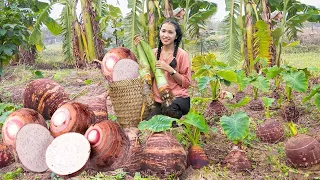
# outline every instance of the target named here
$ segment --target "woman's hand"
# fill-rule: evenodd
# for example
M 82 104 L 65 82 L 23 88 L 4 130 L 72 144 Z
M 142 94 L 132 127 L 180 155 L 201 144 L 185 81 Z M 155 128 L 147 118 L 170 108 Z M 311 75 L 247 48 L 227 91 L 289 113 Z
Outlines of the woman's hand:
M 173 71 L 173 68 L 168 64 L 163 61 L 157 61 L 156 66 L 156 68 L 164 70 L 170 73 Z

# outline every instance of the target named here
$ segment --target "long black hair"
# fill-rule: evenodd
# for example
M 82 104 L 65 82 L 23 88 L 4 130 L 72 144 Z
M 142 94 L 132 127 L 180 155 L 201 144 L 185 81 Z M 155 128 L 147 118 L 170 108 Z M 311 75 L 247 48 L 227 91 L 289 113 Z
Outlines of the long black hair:
M 175 20 L 171 19 L 166 19 L 161 25 L 159 29 L 159 33 L 158 40 L 159 38 L 158 47 L 157 56 L 157 60 L 159 60 L 163 44 L 162 43 L 160 39 L 160 34 L 161 28 L 163 24 L 168 23 L 172 24 L 175 28 L 176 32 L 176 39 L 174 41 L 174 50 L 173 59 L 169 65 L 173 68 L 175 68 L 177 64 L 176 57 L 180 42 L 181 42 L 183 34 L 182 33 L 181 29 L 179 25 Z

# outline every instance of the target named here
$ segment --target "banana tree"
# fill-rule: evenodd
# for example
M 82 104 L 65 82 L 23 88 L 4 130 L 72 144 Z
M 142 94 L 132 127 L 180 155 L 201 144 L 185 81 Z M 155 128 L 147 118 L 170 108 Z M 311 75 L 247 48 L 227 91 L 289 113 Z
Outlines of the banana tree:
M 206 28 L 206 22 L 217 11 L 217 4 L 209 1 L 201 0 L 185 0 L 187 1 L 172 0 L 172 4 L 174 9 L 179 7 L 184 9 L 186 13 L 184 16 L 183 21 L 181 25 L 182 27 L 182 31 L 185 35 L 185 43 L 189 40 L 197 39 L 200 34 L 200 30 Z

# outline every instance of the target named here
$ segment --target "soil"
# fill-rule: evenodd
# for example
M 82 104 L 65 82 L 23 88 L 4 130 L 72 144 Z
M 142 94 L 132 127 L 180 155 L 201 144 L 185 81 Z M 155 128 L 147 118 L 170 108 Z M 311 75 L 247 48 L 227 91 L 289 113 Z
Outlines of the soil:
M 232 149 L 233 143 L 228 140 L 222 131 L 220 125 L 217 123 L 210 124 L 210 133 L 201 137 L 201 145 L 208 157 L 209 161 L 209 166 L 199 170 L 195 170 L 190 167 L 183 172 L 179 179 L 187 180 L 202 179 L 263 179 L 312 179 L 320 176 L 319 165 L 312 166 L 311 168 L 294 168 L 291 164 L 286 161 L 284 150 L 284 144 L 290 136 L 289 130 L 286 125 L 286 120 L 280 116 L 282 110 L 276 109 L 271 109 L 271 116 L 279 121 L 285 128 L 285 134 L 284 141 L 273 144 L 270 144 L 259 141 L 255 134 L 255 130 L 263 121 L 265 115 L 263 111 L 253 111 L 247 106 L 232 110 L 226 109 L 232 113 L 238 111 L 245 111 L 250 118 L 250 130 L 247 137 L 239 148 L 244 151 L 252 166 L 252 170 L 248 171 L 237 172 L 229 171 L 222 166 L 222 162 Z M 62 85 L 69 94 L 72 99 L 78 98 L 82 96 L 98 96 L 106 92 L 107 98 L 108 115 L 115 115 L 110 98 L 108 95 L 108 85 L 99 69 L 86 69 L 82 70 L 72 69 L 65 77 L 58 80 L 58 83 Z M 20 67 L 10 67 L 5 73 L 1 82 L 0 95 L 1 102 L 20 104 L 22 103 L 22 95 L 25 85 L 30 79 L 35 78 L 29 75 L 26 69 L 17 69 Z M 296 122 L 298 129 L 298 133 L 305 134 L 314 137 L 319 137 L 320 125 L 320 113 L 313 104 L 309 103 L 302 104 L 301 100 L 304 94 L 293 93 L 294 101 L 297 108 L 300 112 Z M 54 175 L 49 170 L 43 173 L 34 173 L 25 170 L 15 179 L 51 179 Z M 89 179 L 99 175 L 107 177 L 115 176 L 119 171 L 98 172 L 90 170 L 87 170 L 80 175 L 69 179 Z M 15 163 L 0 169 L 0 174 L 11 172 L 22 166 L 17 157 Z M 52 78 L 60 71 L 43 70 L 46 77 Z M 222 89 L 234 93 L 238 91 L 235 86 L 224 87 L 223 85 Z M 252 97 L 252 90 L 248 87 L 244 92 L 248 95 Z M 265 93 L 260 93 L 260 97 L 272 95 Z M 133 179 L 133 177 L 127 175 L 124 179 Z M 93 80 L 88 84 L 84 83 L 85 80 Z M 188 147 L 184 146 L 187 152 Z M 198 93 L 194 92 L 190 96 Z M 222 112 L 221 107 L 218 112 Z M 191 86 L 196 87 L 195 83 Z M 203 109 L 208 106 L 204 105 Z M 223 99 L 221 103 L 225 103 Z

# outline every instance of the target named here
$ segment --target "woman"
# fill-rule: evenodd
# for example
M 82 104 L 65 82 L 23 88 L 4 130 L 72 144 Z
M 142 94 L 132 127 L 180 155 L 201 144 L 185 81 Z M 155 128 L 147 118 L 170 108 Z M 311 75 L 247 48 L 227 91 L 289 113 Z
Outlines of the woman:
M 191 72 L 190 61 L 187 52 L 180 48 L 179 47 L 182 37 L 182 32 L 180 28 L 179 24 L 174 21 L 169 19 L 164 22 L 160 27 L 158 48 L 154 49 L 154 51 L 158 61 L 156 64 L 156 68 L 162 69 L 166 78 L 168 82 L 169 88 L 175 99 L 172 104 L 168 107 L 164 108 L 161 105 L 162 101 L 159 95 L 159 93 L 154 79 L 154 81 L 152 89 L 154 94 L 155 104 L 155 108 L 149 115 L 148 119 L 155 115 L 160 114 L 166 115 L 178 119 L 189 112 L 190 106 L 190 98 L 188 94 L 188 87 L 190 86 Z

